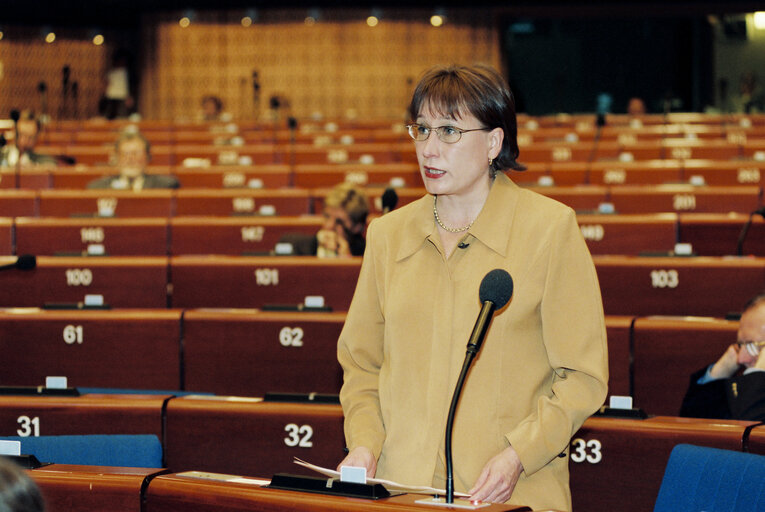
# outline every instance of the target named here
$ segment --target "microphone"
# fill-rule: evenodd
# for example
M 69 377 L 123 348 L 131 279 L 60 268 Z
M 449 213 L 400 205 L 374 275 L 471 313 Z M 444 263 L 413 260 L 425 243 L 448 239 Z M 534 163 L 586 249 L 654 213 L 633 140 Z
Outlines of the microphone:
M 446 484 L 446 503 L 453 503 L 454 497 L 453 470 L 451 445 L 453 422 L 462 388 L 472 361 L 480 349 L 487 332 L 491 320 L 496 309 L 501 309 L 509 302 L 513 293 L 513 281 L 509 273 L 502 269 L 495 269 L 486 274 L 479 287 L 479 296 L 482 306 L 467 345 L 466 357 L 456 385 L 446 423 L 445 448 L 447 479 Z
M 396 206 L 398 201 L 398 195 L 392 187 L 387 187 L 382 195 L 382 213 L 384 214 L 388 213 L 393 210 Z
M 751 212 L 740 233 L 738 238 L 737 243 L 736 255 L 741 256 L 743 255 L 743 245 L 752 222 L 754 215 L 761 215 L 765 220 L 765 206 Z
M 17 258 L 16 262 L 9 264 L 4 265 L 0 265 L 0 270 L 14 269 L 14 268 L 25 271 L 34 269 L 36 266 L 36 257 L 33 255 L 22 255 Z
M 14 123 L 17 123 L 18 122 L 20 118 L 20 114 L 19 110 L 15 109 L 14 109 L 10 111 L 10 117 Z

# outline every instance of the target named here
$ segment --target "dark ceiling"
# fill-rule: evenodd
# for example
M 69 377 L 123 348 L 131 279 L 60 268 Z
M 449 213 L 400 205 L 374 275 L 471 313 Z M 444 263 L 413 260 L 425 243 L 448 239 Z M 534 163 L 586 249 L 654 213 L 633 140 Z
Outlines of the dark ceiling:
M 327 8 L 357 9 L 361 8 L 402 9 L 422 9 L 442 7 L 447 9 L 490 8 L 498 14 L 510 16 L 516 15 L 548 17 L 552 14 L 562 16 L 624 16 L 701 15 L 752 11 L 763 2 L 743 1 L 720 1 L 716 2 L 685 0 L 632 0 L 627 2 L 572 0 L 507 1 L 503 2 L 475 0 L 457 2 L 448 0 L 433 1 L 423 0 L 418 2 L 390 0 L 380 1 L 356 0 L 352 2 L 283 0 L 279 1 L 239 0 L 3 0 L 0 4 L 0 25 L 98 26 L 115 28 L 136 26 L 143 14 L 166 11 L 181 11 L 187 9 L 212 10 L 244 9 Z

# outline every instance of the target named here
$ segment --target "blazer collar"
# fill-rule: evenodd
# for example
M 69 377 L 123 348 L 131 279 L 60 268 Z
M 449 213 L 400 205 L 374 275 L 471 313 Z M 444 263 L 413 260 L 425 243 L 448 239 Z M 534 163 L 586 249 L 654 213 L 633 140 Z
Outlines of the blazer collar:
M 478 240 L 503 257 L 507 255 L 510 232 L 519 196 L 520 188 L 503 173 L 499 172 L 495 179 L 486 202 L 479 215 L 467 233 L 468 237 Z M 428 237 L 437 232 L 433 211 L 433 195 L 428 194 L 414 202 L 401 232 L 401 243 L 397 254 L 396 261 L 402 260 L 410 256 L 422 248 L 427 241 Z

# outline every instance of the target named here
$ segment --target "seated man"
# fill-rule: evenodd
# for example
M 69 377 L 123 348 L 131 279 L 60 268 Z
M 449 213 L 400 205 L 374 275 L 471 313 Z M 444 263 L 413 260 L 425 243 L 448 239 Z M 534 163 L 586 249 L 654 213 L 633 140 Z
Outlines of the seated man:
M 288 234 L 281 237 L 280 242 L 292 243 L 293 253 L 300 255 L 316 255 L 320 257 L 351 256 L 362 256 L 365 248 L 364 232 L 366 227 L 366 221 L 369 210 L 369 204 L 365 194 L 361 190 L 349 183 L 343 183 L 334 187 L 326 197 L 323 214 L 325 220 L 322 227 L 315 236 L 311 237 L 303 235 Z
M 729 346 L 717 362 L 699 371 L 692 375 L 689 387 L 681 407 L 680 416 L 722 419 L 750 420 L 765 421 L 765 293 L 761 293 L 749 301 L 745 306 L 739 325 L 737 342 Z M 744 370 L 740 375 L 736 375 L 741 366 Z
M 23 111 L 15 125 L 15 144 L 3 147 L 0 153 L 0 167 L 13 167 L 18 164 L 22 167 L 41 165 L 57 165 L 58 161 L 54 156 L 34 152 L 41 126 L 40 122 L 31 111 Z
M 127 130 L 116 140 L 115 149 L 120 174 L 116 176 L 107 176 L 91 181 L 88 185 L 88 189 L 111 189 L 139 191 L 143 189 L 150 189 L 179 188 L 179 182 L 175 177 L 163 175 L 146 174 L 145 170 L 150 157 L 150 144 L 137 130 Z

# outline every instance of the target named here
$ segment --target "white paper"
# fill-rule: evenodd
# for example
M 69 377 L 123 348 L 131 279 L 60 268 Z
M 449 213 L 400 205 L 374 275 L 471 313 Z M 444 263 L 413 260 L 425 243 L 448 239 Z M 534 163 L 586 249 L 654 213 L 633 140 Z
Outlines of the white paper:
M 397 491 L 402 492 L 416 494 L 422 494 L 435 495 L 433 494 L 446 495 L 445 489 L 438 489 L 426 486 L 413 486 L 377 478 L 367 478 L 367 483 L 376 484 L 381 484 L 390 491 L 395 492 Z M 340 472 L 314 465 L 296 457 L 292 461 L 301 466 L 312 470 L 323 475 L 334 478 L 340 478 Z M 455 492 L 453 496 L 462 497 L 470 497 L 466 493 Z

